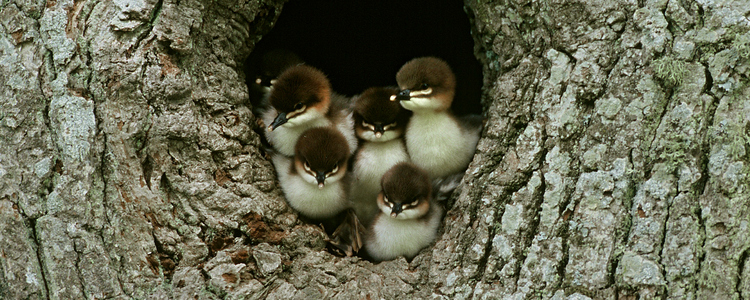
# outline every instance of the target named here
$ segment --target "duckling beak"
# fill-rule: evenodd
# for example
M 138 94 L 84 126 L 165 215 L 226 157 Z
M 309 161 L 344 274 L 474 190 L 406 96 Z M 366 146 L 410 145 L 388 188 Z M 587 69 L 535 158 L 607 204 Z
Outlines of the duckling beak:
M 286 123 L 288 120 L 286 116 L 287 114 L 283 112 L 280 112 L 269 127 L 268 126 L 268 131 L 272 131 L 279 127 L 280 126 Z
M 374 124 L 374 134 L 377 139 L 381 138 L 385 130 L 382 124 Z
M 401 203 L 395 203 L 391 209 L 392 211 L 390 215 L 390 216 L 394 218 L 397 217 L 398 214 L 403 211 L 403 208 Z
M 410 100 L 411 96 L 410 97 L 411 90 L 407 89 L 400 91 L 399 93 L 390 97 L 390 100 L 393 101 L 399 100 L 400 101 L 406 100 Z
M 324 182 L 326 178 L 325 172 L 316 172 L 316 181 L 317 179 L 319 189 L 320 189 L 324 188 L 325 184 L 325 182 Z

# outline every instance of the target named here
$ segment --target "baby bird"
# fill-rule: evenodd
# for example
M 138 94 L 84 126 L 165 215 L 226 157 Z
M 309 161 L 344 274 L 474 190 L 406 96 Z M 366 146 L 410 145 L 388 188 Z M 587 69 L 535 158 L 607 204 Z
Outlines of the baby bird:
M 350 151 L 346 140 L 340 132 L 331 127 L 317 127 L 304 132 L 295 144 L 294 158 L 290 158 L 280 154 L 274 155 L 272 159 L 277 171 L 280 184 L 289 205 L 305 217 L 318 220 L 332 218 L 349 207 L 349 203 L 347 199 L 347 163 Z
M 271 108 L 264 114 L 263 119 L 268 128 L 266 135 L 267 140 L 276 151 L 284 155 L 291 156 L 295 154 L 295 145 L 300 135 L 309 129 L 319 127 L 335 126 L 345 138 L 350 151 L 355 151 L 357 142 L 354 135 L 351 114 L 348 110 L 348 98 L 332 92 L 330 83 L 324 74 L 317 69 L 304 65 L 298 65 L 289 68 L 280 75 L 272 86 L 269 97 Z
M 400 90 L 395 88 L 375 87 L 366 90 L 354 100 L 353 117 L 355 124 L 355 132 L 360 141 L 360 145 L 354 156 L 352 169 L 353 179 L 350 191 L 350 197 L 354 209 L 363 225 L 367 227 L 378 211 L 376 198 L 381 189 L 380 181 L 384 173 L 395 164 L 409 160 L 402 137 L 411 112 L 400 107 L 398 103 L 389 101 L 389 97 Z
M 390 260 L 400 256 L 410 259 L 417 255 L 420 250 L 431 244 L 436 237 L 443 213 L 441 208 L 431 200 L 432 185 L 426 172 L 413 164 L 402 162 L 394 166 L 385 173 L 381 181 L 382 191 L 377 197 L 377 203 L 381 212 L 376 216 L 368 231 L 364 246 L 369 256 L 376 261 Z
M 275 81 L 277 77 L 287 69 L 293 66 L 303 64 L 303 60 L 298 55 L 291 51 L 284 49 L 274 49 L 264 53 L 255 64 L 255 78 L 254 83 L 262 87 L 264 87 L 266 92 L 269 92 L 272 85 Z
M 268 98 L 272 84 L 281 73 L 290 67 L 304 63 L 302 59 L 293 52 L 285 49 L 274 49 L 261 53 L 263 55 L 253 56 L 249 65 L 248 74 L 249 99 L 252 106 L 252 112 L 259 117 L 269 107 Z
M 432 179 L 464 171 L 468 166 L 474 154 L 481 129 L 481 118 L 471 117 L 466 120 L 461 120 L 455 117 L 450 110 L 454 98 L 456 82 L 455 76 L 446 62 L 434 57 L 420 57 L 412 60 L 403 65 L 396 75 L 397 81 L 401 91 L 389 98 L 393 101 L 400 101 L 401 106 L 413 112 L 412 116 L 406 128 L 405 137 L 407 150 L 412 162 L 426 171 Z

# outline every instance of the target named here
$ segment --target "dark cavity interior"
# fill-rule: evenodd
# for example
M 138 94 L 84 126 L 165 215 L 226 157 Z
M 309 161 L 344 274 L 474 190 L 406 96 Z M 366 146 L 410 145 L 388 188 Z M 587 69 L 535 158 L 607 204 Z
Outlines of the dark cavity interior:
M 356 95 L 373 86 L 396 86 L 395 75 L 401 66 L 410 59 L 422 56 L 434 56 L 444 59 L 449 63 L 457 77 L 456 95 L 452 108 L 457 115 L 481 113 L 480 99 L 482 84 L 482 67 L 473 55 L 474 42 L 471 36 L 469 22 L 461 1 L 438 0 L 434 1 L 348 1 L 344 0 L 324 1 L 308 1 L 296 0 L 287 3 L 272 30 L 264 36 L 248 59 L 246 66 L 250 66 L 254 57 L 274 48 L 288 49 L 299 55 L 307 64 L 319 68 L 328 76 L 335 91 L 350 96 Z M 252 74 L 248 74 L 248 80 L 253 80 Z

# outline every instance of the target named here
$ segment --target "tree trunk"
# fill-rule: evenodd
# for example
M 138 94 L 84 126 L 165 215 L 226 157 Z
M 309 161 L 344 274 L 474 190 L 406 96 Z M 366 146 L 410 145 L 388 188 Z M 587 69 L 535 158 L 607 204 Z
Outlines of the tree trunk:
M 272 167 L 263 154 L 242 71 L 243 61 L 281 13 L 283 1 L 187 0 L 53 1 L 10 0 L 2 2 L 0 45 L 0 299 L 318 299 L 432 298 L 437 299 L 646 299 L 750 299 L 750 152 L 750 1 L 527 1 L 465 2 L 479 58 L 484 67 L 484 110 L 488 120 L 474 160 L 450 204 L 437 242 L 410 262 L 400 259 L 376 264 L 357 258 L 340 258 L 327 253 L 321 229 L 300 221 L 284 201 Z

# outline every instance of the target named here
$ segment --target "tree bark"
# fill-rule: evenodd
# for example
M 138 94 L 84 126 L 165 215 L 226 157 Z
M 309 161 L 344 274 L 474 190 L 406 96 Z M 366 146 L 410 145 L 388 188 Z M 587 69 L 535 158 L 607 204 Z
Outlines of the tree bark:
M 475 157 L 449 205 L 438 241 L 410 262 L 401 259 L 375 264 L 359 258 L 340 258 L 327 253 L 321 229 L 300 221 L 284 201 L 271 165 L 262 153 L 256 117 L 250 111 L 242 64 L 260 37 L 271 29 L 285 1 L 185 0 L 53 1 L 11 0 L 0 3 L 0 95 L 0 299 L 320 299 L 432 298 L 437 299 L 653 299 L 750 299 L 750 177 L 750 85 L 750 1 L 465 1 L 478 56 L 484 67 L 484 111 L 488 119 Z

